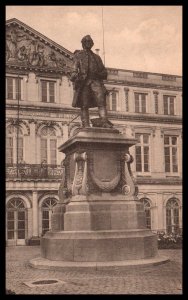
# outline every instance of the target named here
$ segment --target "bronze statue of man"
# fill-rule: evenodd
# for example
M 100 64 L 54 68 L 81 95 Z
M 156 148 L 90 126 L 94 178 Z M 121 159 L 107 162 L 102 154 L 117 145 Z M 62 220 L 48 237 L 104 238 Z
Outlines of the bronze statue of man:
M 103 80 L 107 79 L 107 71 L 99 55 L 94 54 L 91 49 L 94 43 L 90 35 L 85 35 L 81 41 L 83 50 L 76 50 L 74 53 L 74 58 L 73 71 L 71 75 L 71 80 L 74 84 L 74 96 L 72 106 L 81 108 L 81 118 L 83 127 L 90 127 L 89 116 L 89 108 L 98 107 L 99 117 L 101 118 L 95 120 L 100 122 L 95 122 L 97 127 L 101 127 L 110 128 L 114 125 L 107 119 L 106 100 L 106 95 L 107 91 L 103 83 Z

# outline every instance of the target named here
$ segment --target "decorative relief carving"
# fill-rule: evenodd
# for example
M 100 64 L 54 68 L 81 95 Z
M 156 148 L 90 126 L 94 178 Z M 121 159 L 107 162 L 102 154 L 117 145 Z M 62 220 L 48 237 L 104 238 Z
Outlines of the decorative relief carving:
M 124 171 L 122 175 L 122 180 L 123 184 L 122 189 L 122 193 L 128 196 L 132 195 L 137 196 L 138 192 L 138 188 L 136 184 L 135 180 L 132 173 L 130 165 L 133 161 L 133 156 L 128 153 L 124 154 L 123 153 L 122 159 L 124 163 Z
M 33 119 L 29 119 L 28 122 L 31 123 L 38 124 L 40 122 L 38 120 L 31 118 Z
M 72 188 L 72 195 L 87 195 L 88 191 L 87 182 L 87 156 L 86 152 L 82 152 L 84 153 L 75 153 L 74 156 L 74 160 L 76 164 L 75 169 L 75 173 Z
M 8 118 L 7 121 L 7 123 L 9 123 L 14 126 L 20 125 L 19 126 L 22 124 L 24 124 L 27 130 L 27 134 L 30 135 L 30 128 L 28 124 L 25 120 L 19 119 L 15 118 L 17 119 L 13 118 Z
M 70 176 L 70 154 L 68 157 L 67 155 L 63 161 L 63 165 L 65 169 L 64 168 L 65 172 L 65 183 L 64 185 L 67 189 L 67 195 L 70 196 L 72 195 L 72 184 Z
M 35 133 L 38 134 L 39 128 L 43 125 L 48 126 L 46 127 L 51 127 L 55 126 L 59 128 L 62 136 L 63 136 L 63 129 L 57 122 L 53 121 L 40 121 L 42 122 L 38 122 L 35 129 Z
M 121 175 L 120 166 L 120 162 L 118 158 L 114 155 L 108 151 L 98 151 L 93 153 L 91 150 L 89 160 L 89 169 L 91 178 L 93 182 L 98 188 L 100 190 L 104 192 L 109 192 L 114 190 L 118 184 L 120 180 Z M 107 163 L 106 159 L 110 161 L 110 163 Z M 101 167 L 99 171 L 99 163 Z
M 57 69 L 62 69 L 66 73 L 70 71 L 71 62 L 61 54 L 56 51 L 56 52 L 52 49 L 52 45 L 47 45 L 48 43 L 41 42 L 36 35 L 33 37 L 31 32 L 27 33 L 15 26 L 16 27 L 11 27 L 7 29 L 6 36 L 6 61 L 18 64 L 24 66 L 40 67 L 44 68 Z
M 60 203 L 62 203 L 67 204 L 70 200 L 70 198 L 68 196 L 67 182 L 66 166 L 66 162 L 64 159 L 61 164 L 63 170 L 62 174 L 62 178 L 59 188 L 58 192 Z

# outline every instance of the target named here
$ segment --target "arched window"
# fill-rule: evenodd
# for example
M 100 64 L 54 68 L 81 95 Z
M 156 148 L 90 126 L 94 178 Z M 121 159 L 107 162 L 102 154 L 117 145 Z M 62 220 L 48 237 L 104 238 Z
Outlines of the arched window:
M 45 126 L 41 131 L 41 162 L 46 161 L 47 165 L 48 164 L 56 165 L 57 161 L 57 139 L 55 130 L 53 127 L 49 127 Z
M 25 239 L 27 234 L 27 211 L 23 200 L 19 198 L 14 198 L 10 200 L 9 201 L 7 205 L 7 239 L 10 240 L 16 240 Z
M 171 233 L 178 233 L 179 231 L 179 207 L 178 200 L 175 198 L 171 198 L 167 201 L 166 208 L 166 229 L 168 234 Z
M 151 207 L 150 202 L 147 198 L 143 198 L 139 200 L 144 204 L 144 208 L 146 217 L 146 227 L 150 229 L 151 229 Z
M 18 159 L 18 163 L 21 160 L 23 160 L 23 133 L 20 127 L 12 126 L 14 125 L 9 125 L 6 130 L 6 163 L 9 164 L 17 163 L 17 159 Z M 18 153 L 18 157 L 17 158 L 17 153 Z
M 43 201 L 42 206 L 42 235 L 43 235 L 48 231 L 51 229 L 51 219 L 53 207 L 57 204 L 57 199 L 55 198 L 50 197 Z

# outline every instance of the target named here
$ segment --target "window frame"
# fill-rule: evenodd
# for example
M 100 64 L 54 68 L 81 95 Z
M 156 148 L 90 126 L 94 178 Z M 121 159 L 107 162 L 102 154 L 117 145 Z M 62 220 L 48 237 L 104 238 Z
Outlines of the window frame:
M 45 126 L 41 129 L 40 140 L 40 155 L 41 163 L 44 160 L 46 160 L 47 164 L 50 165 L 57 165 L 58 154 L 57 153 L 57 145 L 58 141 L 57 134 L 55 135 L 51 135 L 49 134 L 49 130 L 50 128 L 54 130 L 55 134 L 56 133 L 56 129 L 53 127 L 49 127 Z M 46 151 L 47 156 L 45 157 L 42 156 L 42 141 L 46 141 L 46 148 L 43 148 L 47 150 Z M 56 149 L 54 161 L 56 162 L 54 163 L 52 163 L 52 151 L 54 151 L 54 149 Z M 45 127 L 47 130 L 47 135 L 42 135 L 42 131 Z M 53 149 L 51 149 L 51 142 L 54 141 L 55 141 L 56 145 Z
M 11 75 L 6 75 L 6 100 L 21 101 L 23 100 L 23 77 L 21 76 L 16 76 L 9 74 Z M 12 97 L 7 96 L 9 95 L 8 86 L 8 80 L 11 79 L 12 79 Z M 19 80 L 20 84 L 19 83 L 19 87 L 17 90 L 18 85 L 17 80 Z M 19 92 L 18 94 L 18 90 L 19 88 Z M 19 94 L 19 98 L 18 96 Z
M 6 160 L 6 164 L 15 164 L 17 163 L 17 126 L 12 125 L 8 125 L 6 129 L 7 132 L 8 128 L 8 127 L 12 127 L 13 131 L 11 134 L 9 134 L 6 132 L 5 144 L 7 142 L 7 138 L 11 138 L 12 140 L 12 162 L 10 163 Z M 22 148 L 21 146 L 22 151 L 22 155 L 20 158 L 18 154 L 18 162 L 21 160 L 25 160 L 25 143 L 24 134 L 22 129 L 19 125 L 19 139 L 23 140 L 22 141 Z M 7 144 L 6 144 L 6 158 L 7 156 Z M 19 148 L 18 146 L 18 153 L 19 153 L 20 146 Z
M 135 171 L 138 176 L 141 175 L 143 176 L 144 175 L 146 176 L 151 175 L 151 133 L 147 132 L 135 132 L 135 137 L 136 139 L 138 134 L 139 136 L 140 134 L 141 138 L 140 142 L 135 145 Z M 144 171 L 145 160 L 144 159 L 144 147 L 148 147 L 148 171 Z M 141 156 L 141 171 L 137 171 L 137 156 L 136 152 L 138 148 L 140 148 Z M 145 135 L 148 136 L 148 143 L 144 143 L 144 137 Z
M 26 206 L 24 200 L 18 197 L 13 197 L 15 198 L 10 199 L 7 204 L 6 215 L 6 239 L 7 241 L 16 240 L 23 240 L 27 239 L 28 231 L 28 211 Z M 12 207 L 8 207 L 11 202 L 17 200 L 15 201 L 20 201 L 21 204 L 23 204 L 23 207 L 19 208 L 20 205 L 17 205 L 11 204 Z M 24 219 L 19 219 L 19 212 L 24 212 Z M 14 226 L 13 230 L 9 229 L 9 222 L 13 222 Z M 24 228 L 19 228 L 19 226 L 20 222 L 24 222 Z M 11 211 L 13 214 L 13 218 L 11 219 L 10 220 L 8 216 Z M 24 237 L 20 238 L 19 235 L 20 232 L 24 232 Z M 9 238 L 9 232 L 13 232 L 13 238 Z
M 57 80 L 50 79 L 44 78 L 40 78 L 40 101 L 43 103 L 49 103 L 54 104 L 52 103 L 57 103 L 57 94 L 56 90 L 57 86 Z M 43 89 L 42 87 L 45 82 L 46 86 L 46 101 L 43 101 Z M 50 101 L 50 96 L 51 98 L 50 91 L 50 84 L 52 84 L 53 82 L 53 96 L 54 100 L 52 101 Z
M 174 233 L 178 233 L 181 228 L 180 225 L 180 205 L 178 199 L 174 197 L 167 199 L 165 210 L 166 224 L 166 233 L 169 234 Z M 178 223 L 177 225 L 174 221 L 176 216 L 175 217 L 174 211 L 177 210 L 178 207 Z M 173 205 L 169 202 L 172 201 L 176 202 L 177 205 Z M 169 227 L 171 227 L 171 230 L 168 230 Z M 169 220 L 170 218 L 170 223 L 168 226 Z M 175 227 L 177 227 L 177 232 L 175 228 Z M 170 211 L 170 215 L 169 213 Z
M 176 95 L 163 94 L 163 114 L 166 115 L 175 116 L 176 114 Z M 171 105 L 170 103 L 173 98 L 173 113 L 171 113 Z M 167 101 L 167 106 L 165 109 L 165 101 Z
M 119 110 L 119 90 L 113 89 L 115 90 L 111 89 L 113 90 L 108 89 L 108 94 L 106 96 L 106 107 L 108 111 L 110 111 L 114 112 Z M 113 106 L 113 100 L 117 101 L 116 102 L 116 108 L 114 111 Z M 113 99 L 113 95 L 116 95 L 115 99 Z
M 135 113 L 144 114 L 148 113 L 148 94 L 149 93 L 145 92 L 134 91 L 134 109 L 135 107 L 134 111 Z M 143 101 L 143 100 L 145 101 L 145 105 L 143 106 Z M 143 99 L 142 98 L 144 94 L 145 98 L 146 99 Z M 143 111 L 143 108 L 144 107 L 145 107 L 145 111 Z M 135 98 L 138 96 L 138 99 Z M 138 112 L 137 110 L 138 107 Z M 137 104 L 138 102 L 138 106 Z
M 180 170 L 179 161 L 179 136 L 171 134 L 164 134 L 163 140 L 164 152 L 164 173 L 167 175 L 175 176 L 179 175 Z M 166 171 L 166 162 L 165 149 L 169 149 L 169 160 L 170 170 L 168 171 Z M 176 149 L 176 159 L 177 165 L 176 163 L 177 169 L 177 171 L 173 171 L 173 153 L 173 149 Z M 172 138 L 176 138 L 176 145 L 173 145 L 172 140 Z M 169 140 L 169 144 L 165 144 L 165 138 L 168 138 Z
M 151 207 L 151 203 L 149 199 L 145 197 L 144 197 L 139 200 L 143 203 L 144 207 L 145 214 L 146 218 L 146 226 L 148 229 L 152 229 L 152 220 Z M 149 217 L 147 216 L 146 211 L 148 212 L 149 210 Z M 149 219 L 149 227 L 147 223 L 147 222 Z M 150 205 L 147 205 L 148 204 Z
M 47 198 L 43 200 L 41 207 L 41 235 L 43 236 L 47 231 L 51 230 L 51 219 L 53 211 L 53 208 L 57 205 L 58 201 L 55 197 L 51 196 L 47 197 Z M 43 228 L 43 221 L 48 221 L 48 227 Z M 48 212 L 48 218 L 43 218 L 43 212 Z M 52 205 L 51 203 L 53 199 L 54 203 L 55 202 L 57 202 Z M 50 205 L 46 203 L 48 202 L 46 201 L 49 201 L 50 199 Z

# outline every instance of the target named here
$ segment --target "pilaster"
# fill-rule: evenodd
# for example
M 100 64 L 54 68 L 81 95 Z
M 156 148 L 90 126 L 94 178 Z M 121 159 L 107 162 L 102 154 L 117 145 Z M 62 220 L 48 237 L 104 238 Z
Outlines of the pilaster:
M 38 195 L 37 191 L 33 191 L 32 199 L 33 209 L 33 237 L 38 237 L 39 235 L 38 229 L 39 221 L 38 205 Z

